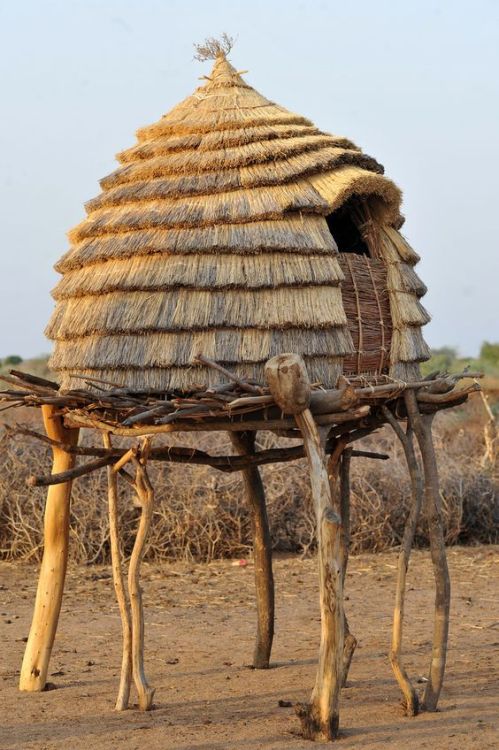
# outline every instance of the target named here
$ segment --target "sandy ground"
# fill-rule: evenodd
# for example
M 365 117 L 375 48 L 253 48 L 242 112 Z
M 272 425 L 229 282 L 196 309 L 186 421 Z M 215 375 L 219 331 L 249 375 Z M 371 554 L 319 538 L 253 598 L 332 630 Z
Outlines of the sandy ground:
M 0 564 L 0 621 L 1 667 L 0 678 L 0 750 L 98 749 L 149 750 L 296 750 L 314 747 L 298 735 L 298 721 L 291 707 L 279 708 L 278 701 L 307 701 L 313 684 L 319 633 L 317 590 L 314 560 L 276 559 L 277 615 L 273 670 L 255 671 L 247 668 L 253 647 L 254 613 L 252 566 L 238 567 L 226 562 L 204 565 L 177 564 L 143 567 L 146 611 L 147 668 L 150 681 L 156 687 L 155 710 L 145 714 L 133 709 L 117 715 L 113 710 L 120 663 L 120 624 L 109 568 L 74 568 L 69 571 L 58 636 L 54 648 L 49 678 L 56 688 L 36 695 L 17 691 L 18 673 L 29 625 L 36 580 L 36 569 L 22 565 Z M 340 747 L 345 750 L 438 748 L 442 750 L 484 750 L 498 747 L 499 665 L 499 547 L 484 547 L 448 550 L 453 586 L 452 622 L 447 675 L 439 712 L 410 719 L 403 717 L 398 690 L 386 658 L 389 646 L 396 554 L 364 555 L 351 559 L 348 580 L 348 615 L 359 644 L 342 700 Z M 411 675 L 420 681 L 428 668 L 431 631 L 432 573 L 427 553 L 415 552 L 410 573 L 405 644 L 406 663 Z

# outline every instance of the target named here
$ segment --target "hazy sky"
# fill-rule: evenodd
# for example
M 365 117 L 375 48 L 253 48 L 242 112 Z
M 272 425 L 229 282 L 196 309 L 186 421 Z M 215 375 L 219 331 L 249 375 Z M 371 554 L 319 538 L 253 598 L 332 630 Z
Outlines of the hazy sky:
M 347 136 L 380 161 L 404 192 L 405 235 L 424 260 L 417 269 L 431 291 L 424 300 L 434 319 L 425 332 L 431 346 L 457 345 L 463 354 L 476 354 L 482 339 L 499 341 L 499 208 L 499 0 L 307 0 L 31 0 L 0 0 L 0 77 L 1 81 L 0 154 L 1 227 L 0 356 L 16 353 L 28 357 L 50 350 L 42 332 L 53 306 L 49 293 L 57 278 L 51 266 L 67 248 L 65 232 L 83 218 L 83 202 L 98 194 L 98 179 L 114 169 L 114 153 L 133 144 L 136 128 L 154 121 L 197 87 L 198 77 L 209 72 L 209 64 L 193 61 L 193 43 L 224 31 L 238 37 L 231 58 L 237 69 L 248 69 L 246 80 L 270 99 L 312 119 L 322 129 Z

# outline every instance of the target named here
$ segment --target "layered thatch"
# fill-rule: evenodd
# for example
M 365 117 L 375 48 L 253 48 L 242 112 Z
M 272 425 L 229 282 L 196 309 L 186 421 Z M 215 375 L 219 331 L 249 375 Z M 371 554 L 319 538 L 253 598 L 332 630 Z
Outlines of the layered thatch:
M 391 363 L 419 361 L 427 354 L 418 329 L 427 319 L 416 298 L 425 290 L 412 268 L 413 259 L 394 227 L 400 226 L 400 191 L 382 175 L 383 168 L 347 139 L 320 132 L 312 123 L 267 100 L 247 85 L 221 54 L 208 81 L 158 122 L 137 132 L 138 144 L 118 155 L 119 168 L 101 181 L 102 193 L 86 204 L 88 217 L 70 233 L 71 247 L 55 267 L 63 276 L 53 292 L 57 304 L 46 334 L 56 342 L 51 364 L 61 375 L 63 389 L 79 384 L 71 373 L 91 375 L 139 389 L 188 389 L 221 379 L 215 371 L 192 365 L 198 353 L 211 357 L 243 377 L 261 379 L 264 361 L 278 352 L 293 351 L 305 355 L 312 379 L 332 387 L 342 369 L 342 359 L 355 353 L 340 290 L 343 279 L 335 242 L 324 218 L 352 195 L 376 196 L 381 224 L 386 225 L 389 298 L 393 320 Z
M 426 288 L 413 269 L 419 258 L 398 231 L 388 226 L 382 226 L 380 230 L 383 257 L 387 265 L 387 276 L 393 331 L 391 347 L 391 375 L 407 380 L 418 375 L 418 363 L 430 358 L 430 351 L 422 336 L 421 327 L 430 321 L 429 315 L 419 301 L 419 297 L 425 294 Z

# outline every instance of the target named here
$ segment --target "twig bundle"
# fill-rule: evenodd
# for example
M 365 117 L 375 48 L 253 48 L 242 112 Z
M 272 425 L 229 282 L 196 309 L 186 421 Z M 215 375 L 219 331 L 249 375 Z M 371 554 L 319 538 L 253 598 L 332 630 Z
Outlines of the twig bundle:
M 57 383 L 14 370 L 0 379 L 14 387 L 0 392 L 0 400 L 9 408 L 20 406 L 40 407 L 44 405 L 55 406 L 67 420 L 85 427 L 93 426 L 132 435 L 142 432 L 169 432 L 175 429 L 209 429 L 220 422 L 227 422 L 220 429 L 241 425 L 240 430 L 261 422 L 259 429 L 265 429 L 265 423 L 282 423 L 273 429 L 295 427 L 292 420 L 284 417 L 267 387 L 254 381 L 243 380 L 212 360 L 200 354 L 197 359 L 202 364 L 223 374 L 229 382 L 213 388 L 185 393 L 173 391 L 138 391 L 95 378 L 81 379 L 90 387 L 60 392 Z M 453 376 L 437 373 L 429 380 L 406 382 L 392 379 L 386 376 L 340 378 L 336 389 L 323 390 L 317 383 L 313 387 L 311 409 L 320 424 L 340 424 L 346 421 L 365 418 L 378 403 L 398 400 L 406 389 L 419 390 L 419 400 L 436 408 L 464 401 L 470 392 L 481 389 L 477 383 L 460 390 L 454 390 L 459 379 L 481 377 L 481 373 L 464 372 Z
M 60 391 L 57 383 L 13 370 L 6 376 L 1 376 L 12 388 L 0 392 L 0 402 L 7 403 L 3 408 L 52 406 L 69 426 L 93 428 L 106 433 L 132 437 L 177 431 L 225 430 L 238 432 L 269 430 L 292 437 L 300 437 L 294 417 L 283 415 L 268 387 L 241 379 L 205 356 L 199 355 L 199 362 L 225 376 L 230 381 L 213 389 L 181 394 L 174 392 L 138 392 L 93 378 L 89 388 Z M 480 388 L 477 382 L 460 390 L 454 387 L 462 377 L 479 377 L 480 373 L 464 372 L 453 376 L 433 374 L 430 379 L 408 383 L 392 380 L 386 376 L 339 379 L 336 389 L 324 390 L 314 384 L 311 395 L 310 408 L 318 425 L 328 426 L 329 436 L 325 451 L 332 452 L 374 431 L 387 421 L 385 409 L 389 408 L 395 419 L 405 417 L 403 394 L 409 390 L 416 392 L 421 410 L 428 413 L 464 402 L 470 393 Z M 150 450 L 149 460 L 208 465 L 224 472 L 232 472 L 272 463 L 292 461 L 305 455 L 303 445 L 232 456 L 214 456 L 194 448 L 174 447 L 155 447 Z M 17 425 L 14 431 L 43 441 L 70 454 L 92 457 L 90 461 L 59 474 L 29 477 L 29 486 L 44 486 L 66 482 L 114 463 L 126 454 L 125 449 L 58 444 L 33 430 Z M 385 459 L 387 455 L 366 451 L 354 451 L 352 455 Z

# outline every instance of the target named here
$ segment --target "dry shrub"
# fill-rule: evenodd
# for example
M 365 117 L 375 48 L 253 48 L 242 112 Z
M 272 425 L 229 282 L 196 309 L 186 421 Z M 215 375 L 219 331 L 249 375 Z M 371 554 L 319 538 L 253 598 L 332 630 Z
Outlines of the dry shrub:
M 200 560 L 247 555 L 251 545 L 249 516 L 239 475 L 222 473 L 208 467 L 159 463 L 149 468 L 156 490 L 155 514 L 148 553 L 149 559 L 179 558 Z M 435 434 L 439 463 L 446 540 L 448 544 L 499 542 L 499 478 L 497 468 L 485 470 L 479 466 L 483 448 L 481 415 L 468 407 L 437 417 Z M 364 446 L 391 454 L 390 461 L 354 459 L 352 463 L 352 552 L 377 551 L 399 545 L 410 500 L 410 488 L 401 450 L 391 431 L 385 429 L 364 441 Z M 3 435 L 1 442 L 0 464 L 3 481 L 0 487 L 0 555 L 5 559 L 39 559 L 41 554 L 43 509 L 46 493 L 45 488 L 27 488 L 26 479 L 29 474 L 46 474 L 50 472 L 50 452 L 38 442 Z M 276 550 L 306 553 L 314 548 L 315 525 L 305 461 L 301 460 L 293 463 L 262 467 L 267 494 L 273 545 Z M 109 561 L 106 476 L 104 469 L 74 481 L 71 517 L 71 556 L 78 562 L 91 564 Z M 121 529 L 125 553 L 130 554 L 138 518 L 128 485 L 120 486 Z M 169 440 L 170 444 L 194 445 L 216 453 L 230 453 L 229 441 L 223 435 L 187 434 Z M 417 545 L 427 545 L 426 523 L 423 517 L 417 531 Z M 278 444 L 276 438 L 264 432 L 260 437 L 260 448 Z M 85 441 L 95 440 L 96 436 L 85 434 Z

